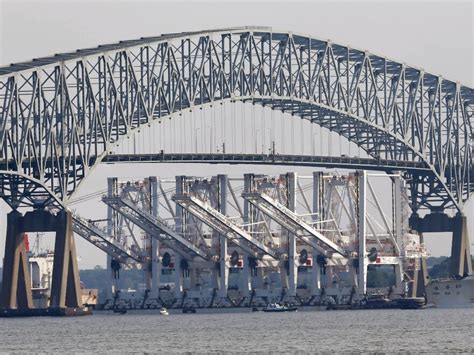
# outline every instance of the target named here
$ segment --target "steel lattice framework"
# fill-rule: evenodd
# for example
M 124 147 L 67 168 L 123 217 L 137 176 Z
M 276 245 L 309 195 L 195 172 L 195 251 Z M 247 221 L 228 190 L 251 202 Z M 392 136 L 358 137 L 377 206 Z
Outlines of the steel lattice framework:
M 293 114 L 338 133 L 359 146 L 375 159 L 396 161 L 400 171 L 417 163 L 426 169 L 420 173 L 410 172 L 413 208 L 426 207 L 433 209 L 460 208 L 473 190 L 471 144 L 473 136 L 474 94 L 473 89 L 413 67 L 363 51 L 298 34 L 278 32 L 260 26 L 171 34 L 85 49 L 0 68 L 0 143 L 1 195 L 11 206 L 56 204 L 63 207 L 90 170 L 106 156 L 112 145 L 135 129 L 180 111 L 222 100 L 250 102 Z

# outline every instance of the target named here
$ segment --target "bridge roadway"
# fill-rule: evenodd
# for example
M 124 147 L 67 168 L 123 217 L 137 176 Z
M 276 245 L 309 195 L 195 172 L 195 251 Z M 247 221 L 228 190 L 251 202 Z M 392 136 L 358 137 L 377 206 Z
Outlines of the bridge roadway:
M 162 163 L 195 163 L 226 164 L 243 164 L 276 165 L 318 167 L 348 169 L 360 169 L 390 172 L 398 170 L 421 173 L 425 172 L 428 174 L 432 171 L 427 164 L 421 162 L 352 157 L 346 156 L 338 156 L 334 157 L 322 156 L 298 155 L 268 154 L 233 154 L 211 153 L 163 153 L 156 154 L 110 154 L 105 156 L 102 160 L 103 163 L 151 163 L 155 162 Z

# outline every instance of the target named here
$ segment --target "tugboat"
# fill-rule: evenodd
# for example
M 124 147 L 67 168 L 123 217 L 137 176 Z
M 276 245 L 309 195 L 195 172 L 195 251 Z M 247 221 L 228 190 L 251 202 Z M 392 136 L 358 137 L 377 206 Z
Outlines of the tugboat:
M 421 309 L 426 307 L 426 301 L 424 297 L 406 297 L 394 299 L 390 299 L 383 294 L 375 294 L 369 295 L 358 304 L 360 305 L 352 306 L 351 309 Z
M 293 312 L 297 311 L 297 307 L 289 305 L 282 305 L 278 303 L 270 303 L 266 305 L 266 306 L 263 310 L 263 312 Z
M 396 304 L 393 302 L 383 294 L 379 293 L 375 293 L 377 294 L 372 294 L 368 296 L 363 300 L 361 302 L 360 307 L 363 309 L 390 309 L 397 308 Z

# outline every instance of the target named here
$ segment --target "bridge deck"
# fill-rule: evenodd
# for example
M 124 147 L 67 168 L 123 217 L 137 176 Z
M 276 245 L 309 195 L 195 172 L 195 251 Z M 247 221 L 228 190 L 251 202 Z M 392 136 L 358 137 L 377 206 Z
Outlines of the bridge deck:
M 430 172 L 431 170 L 425 163 L 410 161 L 391 160 L 342 156 L 322 156 L 300 155 L 268 154 L 236 154 L 202 153 L 182 153 L 178 154 L 160 153 L 156 154 L 150 153 L 145 154 L 110 154 L 104 157 L 102 162 L 107 163 L 197 163 L 257 164 L 307 166 L 335 168 L 375 170 L 382 171 L 392 171 L 396 170 L 415 171 L 419 172 L 423 171 Z

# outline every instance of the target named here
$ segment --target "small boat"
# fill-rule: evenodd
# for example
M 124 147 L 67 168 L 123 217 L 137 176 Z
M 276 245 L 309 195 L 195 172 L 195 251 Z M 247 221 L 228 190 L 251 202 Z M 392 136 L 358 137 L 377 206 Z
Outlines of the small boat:
M 393 309 L 398 308 L 398 304 L 387 297 L 383 294 L 379 293 L 375 293 L 377 294 L 372 294 L 367 296 L 366 298 L 362 300 L 358 306 L 353 308 L 364 309 Z
M 406 298 L 401 298 L 396 301 L 400 309 L 420 309 L 427 308 L 426 305 L 426 299 L 423 297 L 408 297 Z
M 115 307 L 113 310 L 113 313 L 121 314 L 125 314 L 127 313 L 127 309 L 125 308 L 119 308 Z
M 331 304 L 326 307 L 326 310 L 349 310 L 353 308 L 351 304 Z
M 191 306 L 184 306 L 182 310 L 183 313 L 196 313 L 196 308 L 195 308 Z
M 161 316 L 162 315 L 168 316 L 169 314 L 169 313 L 166 308 L 162 307 L 164 308 L 161 308 L 159 312 Z
M 263 310 L 263 312 L 293 312 L 297 311 L 297 307 L 293 306 L 282 305 L 278 303 L 270 303 L 266 305 L 266 306 Z

